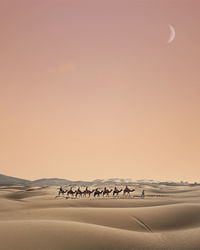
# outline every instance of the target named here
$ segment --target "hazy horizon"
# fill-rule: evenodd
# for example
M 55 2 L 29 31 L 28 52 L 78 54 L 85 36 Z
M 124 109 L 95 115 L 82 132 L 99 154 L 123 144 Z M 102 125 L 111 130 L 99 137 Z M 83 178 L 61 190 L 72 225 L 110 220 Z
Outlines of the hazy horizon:
M 84 0 L 60 0 L 56 1 L 22 0 L 17 1 L 9 0 L 2 3 L 0 11 L 0 26 L 1 34 L 0 51 L 1 55 L 0 80 L 0 172 L 7 175 L 34 180 L 39 178 L 54 177 L 78 180 L 87 180 L 116 177 L 121 178 L 185 181 L 197 182 L 200 174 L 200 77 L 199 73 L 200 57 L 200 20 L 199 16 L 200 2 L 196 0 L 170 1 L 104 0 L 100 1 Z M 176 37 L 171 43 L 167 44 L 170 32 L 168 24 L 173 26 L 176 32 Z
M 89 182 L 97 180 L 101 180 L 118 179 L 122 179 L 126 180 L 129 179 L 134 182 L 135 181 L 150 181 L 167 182 L 173 182 L 178 183 L 182 182 L 187 183 L 199 183 L 198 180 L 198 179 L 195 181 L 179 180 L 170 180 L 162 179 L 164 180 L 156 179 L 147 179 L 149 178 L 136 179 L 129 177 L 114 177 L 100 178 L 82 179 L 76 179 L 66 178 L 62 176 L 58 177 L 59 176 L 52 176 L 40 178 L 33 179 L 20 177 L 21 176 L 12 176 L 10 175 L 8 176 L 11 177 L 22 179 L 30 181 L 33 181 L 43 179 L 62 179 L 72 181 L 78 181 Z M 0 175 L 4 175 L 7 176 L 9 175 L 4 174 L 5 173 L 0 173 Z

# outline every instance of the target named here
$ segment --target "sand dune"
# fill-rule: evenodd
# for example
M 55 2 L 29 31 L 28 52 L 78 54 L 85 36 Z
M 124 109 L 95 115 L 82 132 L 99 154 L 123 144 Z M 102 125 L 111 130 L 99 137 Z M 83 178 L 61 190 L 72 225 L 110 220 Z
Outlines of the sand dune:
M 121 198 L 95 198 L 67 199 L 61 198 L 55 199 L 57 187 L 47 187 L 43 188 L 35 187 L 0 187 L 0 235 L 1 249 L 9 250 L 12 249 L 39 249 L 43 250 L 48 249 L 134 249 L 200 249 L 200 240 L 199 236 L 200 230 L 200 187 L 165 187 L 164 189 L 167 196 L 160 197 L 154 196 L 149 196 L 164 188 L 162 187 L 145 186 L 146 193 L 150 195 L 144 199 L 137 198 L 137 193 L 128 199 Z M 141 185 L 136 190 L 143 188 Z
M 200 229 L 192 230 L 183 230 L 179 232 L 159 233 L 141 233 L 106 227 L 104 226 L 94 225 L 83 223 L 56 221 L 38 220 L 40 221 L 17 221 L 1 222 L 0 227 L 4 229 L 1 235 L 0 234 L 1 242 L 5 249 L 72 249 L 152 249 L 199 249 L 200 240 L 199 237 Z

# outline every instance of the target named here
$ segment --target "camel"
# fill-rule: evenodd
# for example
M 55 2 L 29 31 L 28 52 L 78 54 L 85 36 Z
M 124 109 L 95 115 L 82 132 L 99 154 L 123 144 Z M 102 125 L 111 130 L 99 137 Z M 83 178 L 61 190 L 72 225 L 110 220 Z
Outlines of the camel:
M 62 185 L 59 189 L 58 195 L 54 198 L 60 197 L 61 193 L 63 197 L 64 195 L 68 190 L 63 190 Z
M 103 198 L 105 194 L 106 195 L 108 196 L 106 197 L 109 197 L 109 193 L 113 192 L 112 191 L 112 189 L 110 190 L 106 189 L 106 186 L 103 191 Z
M 126 186 L 123 192 L 124 197 L 127 193 L 130 198 L 130 193 L 135 191 L 135 189 L 129 189 L 128 186 Z
M 94 193 L 95 189 L 91 190 L 93 191 L 87 189 L 87 187 L 83 192 L 83 194 L 86 198 L 87 193 L 89 198 L 91 194 Z
M 78 190 L 75 191 L 75 195 L 77 199 L 78 195 L 79 195 L 79 198 L 83 196 L 82 195 L 85 193 L 81 191 L 79 187 Z
M 77 191 L 73 191 L 71 187 L 70 189 L 67 193 L 67 196 L 71 195 L 73 197 L 76 192 Z
M 101 191 L 100 192 L 97 188 L 94 192 L 94 197 L 97 197 L 95 196 L 99 197 L 102 192 L 103 194 L 103 190 Z
M 118 190 L 117 187 L 115 190 L 114 188 L 113 195 L 114 196 L 118 197 L 120 192 L 122 192 L 122 189 Z

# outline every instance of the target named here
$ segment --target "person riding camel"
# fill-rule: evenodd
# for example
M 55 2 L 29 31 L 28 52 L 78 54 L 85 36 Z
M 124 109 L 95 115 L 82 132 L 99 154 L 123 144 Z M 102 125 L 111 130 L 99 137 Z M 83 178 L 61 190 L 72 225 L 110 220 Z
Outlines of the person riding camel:
M 118 189 L 115 185 L 114 191 L 117 192 L 118 192 Z
M 60 187 L 60 191 L 62 194 L 63 190 L 62 186 L 60 186 Z
M 129 185 L 126 185 L 125 190 L 129 191 L 130 190 L 128 186 Z

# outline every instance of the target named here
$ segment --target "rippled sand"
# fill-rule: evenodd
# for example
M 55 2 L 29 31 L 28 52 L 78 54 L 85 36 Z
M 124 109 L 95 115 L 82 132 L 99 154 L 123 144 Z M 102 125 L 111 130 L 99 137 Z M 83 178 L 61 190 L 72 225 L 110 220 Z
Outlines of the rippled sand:
M 56 199 L 57 187 L 47 187 L 43 188 L 35 187 L 0 187 L 0 249 L 5 250 L 30 250 L 34 249 L 41 250 L 92 249 L 148 249 L 152 250 L 157 249 L 193 249 L 191 250 L 200 249 L 200 186 L 190 186 L 138 185 L 134 187 L 137 191 L 132 193 L 130 198 L 123 198 L 122 194 L 119 198 L 100 198 L 65 199 L 61 197 Z M 140 194 L 143 187 L 147 195 L 144 200 L 140 198 Z

